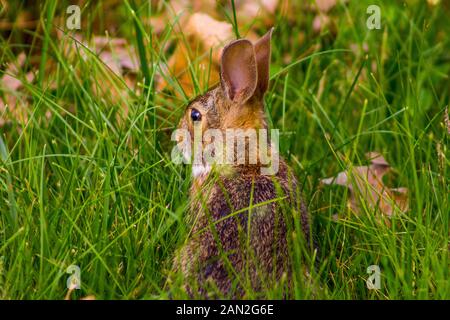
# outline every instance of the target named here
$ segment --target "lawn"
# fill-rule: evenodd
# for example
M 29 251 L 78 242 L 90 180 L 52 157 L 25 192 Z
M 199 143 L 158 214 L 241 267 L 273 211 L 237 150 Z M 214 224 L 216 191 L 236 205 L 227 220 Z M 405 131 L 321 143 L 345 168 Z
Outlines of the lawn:
M 0 225 L 0 299 L 82 299 L 162 299 L 187 297 L 180 275 L 169 281 L 174 253 L 185 242 L 191 226 L 186 223 L 191 177 L 191 167 L 173 163 L 171 133 L 175 130 L 188 102 L 217 81 L 213 50 L 204 45 L 190 45 L 193 35 L 185 36 L 183 25 L 194 12 L 169 9 L 183 1 L 75 1 L 81 10 L 80 29 L 70 30 L 66 21 L 73 14 L 66 11 L 72 1 L 13 1 L 0 11 Z M 279 288 L 268 288 L 263 292 L 246 291 L 245 298 L 335 299 L 450 299 L 449 234 L 450 196 L 450 123 L 448 119 L 450 59 L 450 4 L 446 1 L 409 0 L 405 1 L 340 1 L 328 10 L 318 10 L 314 1 L 279 1 L 274 9 L 262 18 L 248 18 L 240 2 L 219 1 L 198 9 L 229 26 L 234 38 L 260 36 L 275 26 L 272 40 L 271 83 L 265 98 L 269 126 L 280 130 L 280 151 L 300 181 L 312 221 L 312 232 L 320 250 L 311 252 L 297 237 L 294 226 L 290 237 L 294 270 L 293 290 L 287 295 Z M 320 181 L 356 167 L 368 165 L 367 152 L 379 152 L 392 168 L 382 179 L 387 188 L 402 188 L 408 208 L 389 204 L 392 211 L 389 217 L 357 192 L 353 194 L 344 186 Z M 378 265 L 380 272 L 379 290 L 367 288 L 368 266 Z M 377 5 L 380 11 L 380 29 L 368 28 L 368 5 Z M 69 269 L 80 275 L 80 290 L 68 290 Z M 184 44 L 193 50 L 184 56 L 179 48 Z M 304 282 L 306 269 L 311 281 Z M 356 206 L 348 205 L 356 197 Z M 169 72 L 177 61 L 176 71 Z

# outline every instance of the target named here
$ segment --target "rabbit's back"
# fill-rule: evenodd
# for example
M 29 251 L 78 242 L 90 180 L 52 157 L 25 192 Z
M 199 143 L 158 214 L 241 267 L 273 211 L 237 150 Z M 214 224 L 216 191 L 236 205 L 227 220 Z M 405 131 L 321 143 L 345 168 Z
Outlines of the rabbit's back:
M 252 174 L 248 168 L 244 169 L 245 174 L 237 174 L 230 177 L 219 176 L 208 188 L 207 184 L 193 188 L 203 188 L 198 198 L 199 189 L 191 192 L 198 197 L 193 200 L 189 218 L 193 224 L 193 236 L 182 250 L 180 257 L 180 267 L 187 277 L 196 280 L 201 287 L 210 280 L 224 293 L 228 293 L 232 288 L 234 280 L 244 276 L 248 270 L 253 289 L 258 290 L 261 286 L 261 281 L 267 276 L 279 279 L 283 273 L 289 274 L 289 261 L 287 247 L 287 221 L 294 210 L 300 211 L 303 230 L 307 239 L 309 229 L 306 208 L 298 191 L 296 179 L 282 159 L 278 175 L 270 176 Z M 235 290 L 242 290 L 241 285 L 236 285 Z M 289 209 L 282 212 L 281 207 Z

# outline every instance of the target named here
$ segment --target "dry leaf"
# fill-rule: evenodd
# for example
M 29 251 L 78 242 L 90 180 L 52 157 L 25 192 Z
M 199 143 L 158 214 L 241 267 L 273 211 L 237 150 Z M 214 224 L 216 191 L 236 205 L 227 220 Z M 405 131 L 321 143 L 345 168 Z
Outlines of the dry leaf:
M 278 6 L 279 2 L 278 0 L 255 0 L 251 1 L 236 1 L 236 13 L 238 17 L 238 24 L 245 24 L 254 23 L 255 19 L 261 19 L 267 27 L 273 26 L 274 22 L 275 12 Z
M 137 84 L 137 74 L 140 69 L 139 61 L 136 50 L 126 39 L 103 36 L 93 36 L 89 41 L 80 33 L 67 34 L 60 30 L 56 30 L 56 35 L 59 39 L 58 43 L 61 51 L 65 59 L 72 65 L 78 65 L 89 67 L 96 64 L 95 72 L 86 75 L 92 79 L 96 79 L 92 83 L 91 89 L 94 96 L 99 97 L 107 103 L 112 105 L 121 106 L 120 112 L 115 113 L 116 119 L 119 124 L 128 114 L 128 101 L 133 98 L 134 94 L 139 94 L 140 88 Z M 73 104 L 66 101 L 59 102 L 67 110 L 72 113 L 76 113 L 76 109 Z M 86 77 L 82 67 L 73 70 L 77 77 L 81 79 Z M 48 88 L 56 89 L 57 84 L 54 79 L 46 79 Z M 80 58 L 88 63 L 79 63 Z
M 176 76 L 184 91 L 190 96 L 193 92 L 193 83 L 189 68 L 189 64 L 195 61 L 199 68 L 198 77 L 200 86 L 204 87 L 218 82 L 218 77 L 219 61 L 223 44 L 233 38 L 232 25 L 228 23 L 216 20 L 206 14 L 200 13 L 196 13 L 191 16 L 182 30 L 184 37 L 187 41 L 181 36 L 174 52 L 168 62 L 168 71 L 171 73 L 164 76 L 169 77 Z M 164 78 L 160 78 L 157 89 L 162 90 L 166 87 L 167 83 Z M 209 53 L 211 49 L 211 59 Z M 212 66 L 209 66 L 211 60 Z
M 382 181 L 382 177 L 391 170 L 389 163 L 385 160 L 383 156 L 376 152 L 372 152 L 365 155 L 372 163 L 368 166 L 363 166 L 353 167 L 351 172 L 347 171 L 341 172 L 335 177 L 320 180 L 322 184 L 336 184 L 344 186 L 348 188 L 350 192 L 349 199 L 349 206 L 352 211 L 356 213 L 361 213 L 363 202 L 369 208 L 374 209 L 378 208 L 383 216 L 391 217 L 394 212 L 396 207 L 403 212 L 408 211 L 408 190 L 405 188 L 389 188 L 384 185 Z
M 232 26 L 228 23 L 216 20 L 206 14 L 200 13 L 196 13 L 191 16 L 184 30 L 186 35 L 190 37 L 195 37 L 194 41 L 197 40 L 207 49 L 211 48 L 216 49 L 213 53 L 213 60 L 218 61 L 221 54 L 221 50 L 220 46 L 233 37 Z
M 80 55 L 85 61 L 91 57 L 87 50 L 89 50 L 97 55 L 98 59 L 102 61 L 108 68 L 118 75 L 122 75 L 127 72 L 137 73 L 139 70 L 139 66 L 137 54 L 135 48 L 128 43 L 126 39 L 122 38 L 114 38 L 103 36 L 94 36 L 89 42 L 80 34 L 73 34 L 70 38 L 57 29 L 57 35 L 60 40 L 59 42 L 62 43 L 64 54 L 68 57 L 75 55 L 76 59 Z
M 319 33 L 323 30 L 327 28 L 330 24 L 330 17 L 324 14 L 318 14 L 320 15 L 316 15 L 313 21 L 313 31 L 317 33 Z
M 21 52 L 17 57 L 16 62 L 14 63 L 10 63 L 7 68 L 5 73 L 1 80 L 3 89 L 7 89 L 11 91 L 15 91 L 22 87 L 22 82 L 18 78 L 19 69 L 22 68 L 25 62 L 26 58 L 25 52 Z M 32 82 L 33 78 L 31 73 L 31 77 L 27 75 L 27 79 L 28 81 L 28 77 Z
M 166 27 L 168 23 L 167 19 L 164 15 L 160 15 L 158 16 L 154 16 L 147 18 L 143 18 L 143 23 L 145 27 L 150 26 L 153 33 L 157 35 L 159 35 L 163 32 Z
M 123 116 L 126 117 L 129 111 L 125 101 L 130 99 L 130 91 L 126 88 L 131 88 L 136 92 L 139 90 L 136 84 L 136 75 L 139 71 L 139 64 L 136 49 L 128 43 L 126 39 L 120 38 L 114 38 L 99 36 L 95 36 L 88 44 L 84 44 L 97 54 L 98 59 L 104 63 L 106 67 L 124 81 L 125 86 L 114 78 L 103 76 L 101 80 L 102 86 L 93 84 L 92 89 L 95 95 L 99 96 L 108 97 L 108 102 L 122 104 Z M 120 115 L 117 115 L 116 119 L 119 123 L 122 121 Z
M 28 118 L 27 111 L 28 102 L 18 100 L 18 91 L 23 88 L 23 82 L 20 80 L 19 71 L 24 65 L 26 60 L 26 56 L 24 52 L 21 52 L 17 57 L 15 62 L 9 63 L 4 74 L 1 78 L 1 88 L 4 93 L 4 99 L 0 98 L 0 128 L 7 123 L 8 118 L 13 118 L 22 122 L 26 122 Z M 34 79 L 34 73 L 31 71 L 25 74 L 25 80 L 30 84 Z
M 123 74 L 126 71 L 131 71 L 135 73 L 139 71 L 139 66 L 137 58 L 137 54 L 132 46 L 128 45 L 127 40 L 122 38 L 111 38 L 99 36 L 95 36 L 92 41 L 95 51 L 98 55 L 99 59 L 105 63 L 113 72 L 119 75 Z
M 200 88 L 204 88 L 218 82 L 219 62 L 223 46 L 234 37 L 233 27 L 230 23 L 223 21 L 223 14 L 220 8 L 226 7 L 231 10 L 231 3 L 223 3 L 195 0 L 175 0 L 170 2 L 170 8 L 165 14 L 149 22 L 160 34 L 167 22 L 177 17 L 177 23 L 173 28 L 178 34 L 175 50 L 168 61 L 167 65 L 160 67 L 160 73 L 157 79 L 157 90 L 162 92 L 168 85 L 168 79 L 176 78 L 186 95 L 192 96 L 194 85 L 193 76 L 197 78 L 196 84 L 199 84 Z M 235 6 L 239 26 L 254 22 L 256 18 L 268 27 L 272 26 L 276 11 L 281 0 L 255 0 L 251 1 L 235 0 Z M 257 39 L 256 35 L 251 32 L 244 36 L 252 41 Z M 196 75 L 191 75 L 193 70 Z
M 322 12 L 326 12 L 325 13 L 332 9 L 336 4 L 337 1 L 335 0 L 316 0 L 316 4 L 318 9 Z
M 192 0 L 171 0 L 169 3 L 172 12 L 168 13 L 172 15 L 170 18 L 174 18 L 176 16 L 181 16 L 182 20 L 193 13 L 197 12 L 201 12 L 217 18 L 220 16 L 217 11 L 216 5 L 216 1 Z

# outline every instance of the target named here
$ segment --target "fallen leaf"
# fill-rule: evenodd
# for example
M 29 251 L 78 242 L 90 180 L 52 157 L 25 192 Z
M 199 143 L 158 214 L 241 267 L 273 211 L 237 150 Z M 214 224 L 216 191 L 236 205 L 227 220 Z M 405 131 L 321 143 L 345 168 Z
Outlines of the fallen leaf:
M 232 25 L 228 23 L 216 20 L 206 14 L 201 13 L 197 13 L 192 15 L 187 24 L 185 29 L 186 35 L 193 37 L 197 40 L 207 49 L 211 48 L 216 50 L 213 51 L 213 57 L 214 61 L 219 61 L 222 49 L 220 46 L 233 37 Z
M 131 92 L 138 93 L 140 88 L 137 85 L 137 75 L 140 69 L 139 61 L 136 49 L 128 43 L 127 39 L 102 36 L 94 36 L 91 40 L 87 40 L 80 34 L 74 34 L 68 37 L 63 33 L 59 32 L 60 43 L 67 60 L 74 60 L 81 56 L 82 60 L 97 59 L 103 63 L 105 67 L 102 71 L 96 74 L 96 81 L 92 85 L 92 90 L 96 96 L 102 96 L 109 103 L 122 105 L 123 114 L 126 118 L 128 111 L 127 105 L 125 101 L 129 100 L 131 96 Z M 117 77 L 112 77 L 107 73 L 113 73 Z M 121 122 L 121 117 L 117 114 L 117 120 Z M 95 57 L 91 54 L 94 53 Z
M 4 93 L 4 97 L 0 99 L 0 127 L 4 126 L 8 121 L 8 120 L 13 118 L 23 123 L 27 121 L 28 117 L 27 110 L 28 105 L 27 100 L 21 101 L 20 98 L 18 103 L 19 92 L 24 86 L 23 79 L 30 84 L 34 79 L 34 73 L 31 71 L 25 74 L 24 79 L 20 77 L 20 71 L 23 67 L 26 60 L 26 56 L 24 52 L 20 52 L 15 61 L 9 63 L 2 77 L 0 78 L 2 85 L 1 87 Z
M 320 15 L 316 15 L 313 21 L 313 30 L 314 32 L 319 33 L 323 30 L 329 26 L 331 20 L 330 20 L 329 16 L 328 16 L 324 14 L 318 14 Z
M 202 1 L 198 0 L 175 0 L 169 2 L 164 13 L 160 16 L 146 23 L 151 25 L 155 30 L 156 34 L 161 34 L 169 21 L 177 21 L 173 27 L 176 38 L 170 41 L 170 45 L 175 44 L 173 52 L 165 65 L 159 65 L 156 90 L 161 91 L 171 85 L 180 86 L 184 93 L 179 90 L 175 90 L 178 96 L 193 95 L 194 83 L 201 88 L 205 88 L 218 82 L 219 62 L 223 46 L 235 37 L 232 24 L 227 21 L 221 21 L 224 19 L 223 10 L 231 12 L 231 2 Z M 237 20 L 240 29 L 246 29 L 242 26 L 254 26 L 256 20 L 263 23 L 258 23 L 264 30 L 274 25 L 276 11 L 282 1 L 278 0 L 235 0 L 235 5 Z M 253 41 L 259 37 L 251 31 L 242 36 Z M 177 81 L 173 82 L 174 77 Z
M 75 55 L 78 59 L 78 54 L 85 60 L 91 59 L 91 55 L 88 52 L 88 50 L 96 54 L 98 59 L 102 61 L 107 67 L 117 75 L 122 75 L 127 72 L 137 73 L 139 70 L 138 56 L 135 48 L 129 44 L 127 40 L 123 38 L 118 38 L 103 36 L 94 36 L 91 40 L 87 40 L 80 34 L 74 34 L 69 37 L 61 31 L 57 30 L 57 35 L 62 45 L 64 54 L 68 57 Z
M 220 16 L 217 11 L 216 3 L 215 1 L 193 0 L 173 0 L 168 3 L 173 11 L 168 13 L 171 14 L 173 19 L 176 16 L 182 16 L 181 19 L 186 18 L 183 16 L 189 16 L 193 13 L 198 12 L 204 13 L 214 17 L 214 18 L 218 18 Z
M 99 59 L 105 63 L 109 68 L 117 74 L 122 74 L 126 71 L 131 71 L 135 73 L 139 71 L 139 66 L 136 52 L 135 52 L 134 48 L 127 43 L 126 39 L 120 38 L 112 38 L 96 36 L 92 41 L 95 47 L 95 52 L 97 52 Z
M 325 13 L 332 9 L 336 4 L 337 2 L 337 0 L 316 0 L 316 4 L 318 9 L 322 12 L 326 12 Z
M 389 164 L 381 154 L 375 152 L 371 152 L 365 155 L 370 162 L 370 166 L 358 166 L 346 171 L 341 172 L 335 177 L 322 179 L 321 183 L 327 185 L 335 184 L 344 186 L 349 189 L 349 196 L 348 203 L 349 207 L 353 212 L 358 214 L 362 212 L 364 205 L 372 209 L 378 209 L 383 216 L 391 217 L 397 207 L 402 212 L 408 211 L 408 190 L 405 188 L 387 188 L 382 181 L 383 176 L 391 170 L 391 166 Z
M 233 38 L 232 24 L 216 20 L 208 15 L 201 13 L 196 13 L 191 15 L 185 26 L 184 26 L 175 50 L 168 63 L 166 74 L 161 75 L 157 88 L 159 92 L 167 86 L 166 78 L 176 77 L 186 94 L 192 95 L 194 86 L 189 65 L 194 61 L 198 68 L 197 76 L 201 87 L 218 82 L 218 77 L 219 61 L 223 44 Z M 210 60 L 212 65 L 210 67 Z
M 236 1 L 236 13 L 238 17 L 238 24 L 245 24 L 254 23 L 255 19 L 259 19 L 263 21 L 265 26 L 269 27 L 274 24 L 275 12 L 278 6 L 279 2 L 278 0 L 256 0 L 252 1 Z

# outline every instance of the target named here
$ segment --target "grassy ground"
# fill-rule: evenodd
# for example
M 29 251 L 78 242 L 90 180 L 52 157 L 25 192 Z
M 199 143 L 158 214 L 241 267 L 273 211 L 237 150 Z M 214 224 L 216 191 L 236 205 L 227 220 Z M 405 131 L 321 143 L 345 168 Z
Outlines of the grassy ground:
M 294 20 L 276 14 L 273 42 L 271 90 L 266 97 L 269 122 L 282 132 L 281 151 L 304 185 L 304 194 L 314 222 L 313 229 L 321 249 L 311 275 L 322 287 L 320 291 L 309 290 L 296 281 L 294 298 L 357 299 L 450 299 L 449 236 L 449 135 L 443 120 L 449 100 L 450 42 L 449 7 L 441 3 L 433 7 L 425 1 L 351 1 L 346 5 L 338 4 L 331 13 L 334 32 L 313 33 L 312 26 L 314 14 L 298 9 Z M 82 286 L 71 295 L 74 299 L 93 294 L 97 299 L 155 299 L 184 296 L 179 283 L 165 282 L 174 252 L 184 241 L 189 230 L 183 220 L 188 203 L 189 168 L 172 164 L 170 135 L 189 97 L 181 98 L 172 91 L 157 94 L 154 89 L 154 72 L 169 59 L 148 45 L 150 30 L 142 27 L 141 20 L 151 14 L 148 5 L 137 6 L 138 17 L 132 14 L 133 1 L 120 6 L 120 23 L 115 32 L 141 50 L 141 61 L 148 68 L 141 68 L 140 80 L 146 74 L 146 91 L 130 88 L 89 52 L 81 59 L 81 51 L 66 53 L 61 42 L 75 41 L 68 36 L 59 41 L 54 35 L 53 11 L 64 12 L 65 2 L 41 1 L 40 18 L 45 27 L 23 36 L 34 41 L 22 41 L 15 33 L 0 38 L 0 65 L 12 61 L 20 50 L 38 55 L 41 72 L 51 62 L 57 65 L 52 71 L 39 73 L 33 83 L 25 80 L 25 68 L 18 73 L 25 89 L 12 93 L 2 89 L 0 94 L 16 94 L 17 106 L 26 106 L 27 119 L 19 119 L 4 111 L 0 116 L 8 121 L 0 129 L 0 299 L 62 299 L 66 294 L 67 266 L 80 266 Z M 389 186 L 408 188 L 410 210 L 404 214 L 397 211 L 390 226 L 377 222 L 373 209 L 366 208 L 361 215 L 349 214 L 347 207 L 348 193 L 340 186 L 319 186 L 319 180 L 337 173 L 352 165 L 364 164 L 364 154 L 369 151 L 380 151 L 396 171 L 385 180 Z M 381 7 L 381 30 L 368 30 L 366 8 L 371 3 Z M 381 290 L 367 290 L 367 268 L 370 264 L 381 267 Z M 100 1 L 83 12 L 84 19 L 100 20 L 105 14 Z M 298 247 L 292 253 L 294 261 L 309 261 Z M 169 22 L 163 37 L 150 39 L 162 42 L 173 36 Z M 277 290 L 269 290 L 262 295 L 273 298 L 283 297 Z M 243 37 L 249 29 L 241 26 L 240 32 Z M 293 270 L 301 278 L 304 269 Z M 88 37 L 93 30 L 80 30 Z M 118 97 L 112 98 L 112 91 L 119 91 Z M 256 297 L 255 293 L 248 292 L 247 298 Z M 336 221 L 332 218 L 337 212 L 340 218 Z

